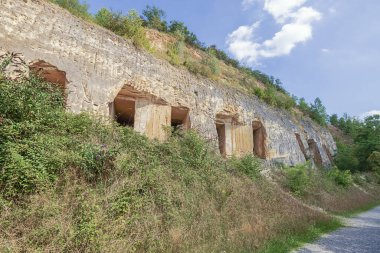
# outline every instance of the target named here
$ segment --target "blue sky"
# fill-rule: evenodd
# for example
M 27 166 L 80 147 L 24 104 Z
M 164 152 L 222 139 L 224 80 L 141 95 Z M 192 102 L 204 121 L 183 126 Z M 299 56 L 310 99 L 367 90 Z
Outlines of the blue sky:
M 154 5 L 166 11 L 166 19 L 183 21 L 198 37 L 203 42 L 209 45 L 214 44 L 245 64 L 281 79 L 285 88 L 290 92 L 311 102 L 319 96 L 330 114 L 335 113 L 341 115 L 346 112 L 353 116 L 360 116 L 371 111 L 380 112 L 380 79 L 378 75 L 380 71 L 380 1 L 376 0 L 205 0 L 153 0 L 149 1 L 143 0 L 136 1 L 128 0 L 87 0 L 92 13 L 103 7 L 126 13 L 131 9 L 136 9 L 140 14 L 146 5 Z

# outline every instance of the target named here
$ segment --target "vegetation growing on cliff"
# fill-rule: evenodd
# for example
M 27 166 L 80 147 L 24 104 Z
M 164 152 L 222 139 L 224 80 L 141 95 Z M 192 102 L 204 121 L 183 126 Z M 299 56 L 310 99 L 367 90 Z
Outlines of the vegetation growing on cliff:
M 167 60 L 174 65 L 184 67 L 194 74 L 198 74 L 239 89 L 249 94 L 254 95 L 269 105 L 291 111 L 297 112 L 301 111 L 301 114 L 308 116 L 322 126 L 326 126 L 327 116 L 323 105 L 319 97 L 313 103 L 309 104 L 302 98 L 298 98 L 288 93 L 282 86 L 281 81 L 258 70 L 252 70 L 251 68 L 241 65 L 237 60 L 233 59 L 214 45 L 208 46 L 201 42 L 194 33 L 190 31 L 186 25 L 182 22 L 174 20 L 169 22 L 165 21 L 165 12 L 154 6 L 147 6 L 140 17 L 136 11 L 132 10 L 126 16 L 119 12 L 115 12 L 102 8 L 94 15 L 88 12 L 88 5 L 82 3 L 78 0 L 50 0 L 66 9 L 75 15 L 104 27 L 114 32 L 119 35 L 131 39 L 135 46 L 139 48 L 144 48 L 159 57 Z M 154 43 L 158 36 L 160 39 L 160 47 L 155 47 Z

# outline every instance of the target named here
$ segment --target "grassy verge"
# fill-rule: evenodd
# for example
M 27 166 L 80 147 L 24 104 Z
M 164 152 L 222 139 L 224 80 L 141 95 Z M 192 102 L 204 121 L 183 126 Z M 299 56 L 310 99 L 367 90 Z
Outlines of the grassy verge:
M 343 225 L 338 219 L 334 219 L 326 222 L 319 222 L 314 225 L 310 226 L 306 231 L 295 233 L 289 233 L 288 235 L 282 236 L 274 240 L 269 241 L 262 249 L 257 252 L 262 253 L 285 253 L 297 248 L 301 246 L 306 243 L 314 241 L 322 235 L 333 231 L 343 226 Z
M 270 241 L 261 248 L 257 253 L 284 253 L 289 252 L 304 245 L 304 244 L 313 242 L 319 238 L 323 235 L 334 231 L 345 226 L 339 219 L 340 218 L 336 218 L 331 221 L 327 222 L 319 222 L 303 232 L 290 234 L 286 236 L 282 236 L 279 238 Z M 337 215 L 349 218 L 359 215 L 359 214 L 370 210 L 380 205 L 380 201 L 375 201 L 375 202 L 349 212 L 344 212 L 334 213 Z
M 339 212 L 333 213 L 336 215 L 337 215 L 349 218 L 352 217 L 354 217 L 362 213 L 370 210 L 380 205 L 380 201 L 378 200 L 375 201 L 370 203 L 369 203 L 366 205 L 361 207 L 354 210 L 348 211 Z
M 314 225 L 310 226 L 306 231 L 298 233 L 289 233 L 289 234 L 270 241 L 261 248 L 257 253 L 286 253 L 298 248 L 307 243 L 311 243 L 319 238 L 323 235 L 334 231 L 345 226 L 339 219 L 338 217 L 328 222 L 319 222 Z M 359 215 L 359 214 L 370 210 L 380 205 L 380 201 L 376 201 L 367 205 L 356 209 L 352 211 L 333 213 L 337 215 L 349 218 Z

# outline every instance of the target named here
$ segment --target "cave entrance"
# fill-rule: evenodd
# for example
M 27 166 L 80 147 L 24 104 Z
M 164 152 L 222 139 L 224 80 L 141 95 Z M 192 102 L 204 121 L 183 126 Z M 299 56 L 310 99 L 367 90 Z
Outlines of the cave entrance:
M 226 155 L 226 128 L 224 123 L 216 123 L 216 127 L 218 138 L 218 142 L 220 154 L 225 157 Z
M 233 141 L 232 130 L 233 126 L 232 125 L 234 120 L 232 115 L 227 114 L 217 114 L 215 123 L 218 137 L 218 142 L 220 154 L 224 157 L 230 156 L 233 155 Z
M 261 121 L 254 121 L 252 122 L 253 138 L 253 153 L 257 156 L 262 159 L 266 159 L 266 147 L 265 149 L 266 141 L 266 131 Z
M 171 107 L 171 126 L 173 131 L 183 130 L 187 130 L 191 127 L 189 115 L 189 108 L 183 107 L 173 107 L 175 106 Z
M 113 108 L 113 114 L 115 119 L 119 124 L 123 126 L 134 127 L 135 115 L 136 107 L 136 103 L 134 98 L 132 98 L 124 96 L 120 96 L 118 95 L 112 104 Z
M 59 87 L 62 91 L 65 99 L 65 103 L 66 105 L 67 93 L 67 85 L 69 82 L 66 77 L 66 72 L 58 69 L 57 67 L 45 61 L 41 60 L 39 60 L 32 62 L 29 66 L 30 70 L 45 81 L 52 83 Z

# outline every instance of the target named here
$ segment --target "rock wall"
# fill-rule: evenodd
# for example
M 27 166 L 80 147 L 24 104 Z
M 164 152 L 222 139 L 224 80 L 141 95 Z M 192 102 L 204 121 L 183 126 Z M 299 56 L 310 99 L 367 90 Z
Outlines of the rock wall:
M 267 160 L 281 162 L 291 165 L 305 162 L 307 157 L 304 153 L 313 156 L 317 147 L 323 165 L 330 165 L 329 156 L 335 153 L 336 146 L 332 137 L 328 130 L 320 127 L 309 120 L 296 120 L 287 112 L 273 108 L 260 101 L 256 97 L 252 97 L 204 78 L 193 75 L 183 68 L 177 68 L 162 60 L 156 58 L 144 51 L 136 49 L 128 40 L 115 35 L 111 32 L 75 17 L 65 10 L 46 1 L 40 0 L 0 0 L 0 47 L 7 51 L 23 53 L 28 61 L 42 60 L 55 66 L 66 73 L 67 104 L 69 110 L 75 112 L 90 111 L 105 115 L 110 115 L 110 106 L 121 89 L 128 84 L 135 89 L 163 100 L 167 105 L 188 108 L 191 127 L 196 129 L 207 138 L 213 139 L 217 143 L 218 136 L 215 123 L 217 114 L 231 115 L 237 125 L 252 127 L 253 122 L 261 122 L 265 133 L 265 156 Z M 309 149 L 310 139 L 316 143 L 311 152 Z M 240 149 L 245 150 L 250 144 L 244 144 Z M 304 145 L 304 152 L 299 144 L 300 140 Z

